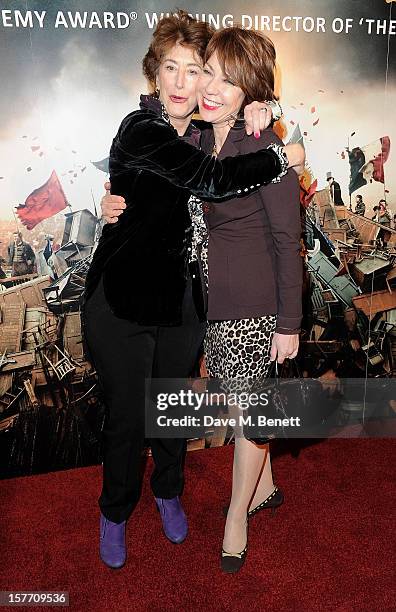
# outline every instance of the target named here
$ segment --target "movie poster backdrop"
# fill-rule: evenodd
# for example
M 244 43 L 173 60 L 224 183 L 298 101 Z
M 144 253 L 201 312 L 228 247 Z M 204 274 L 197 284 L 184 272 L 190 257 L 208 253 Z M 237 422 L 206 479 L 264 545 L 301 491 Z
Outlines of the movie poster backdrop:
M 1 94 L 0 151 L 0 249 L 2 277 L 0 339 L 0 474 L 2 478 L 101 462 L 100 435 L 105 413 L 94 375 L 82 348 L 77 297 L 82 288 L 86 262 L 97 234 L 110 144 L 123 117 L 138 106 L 140 93 L 148 93 L 140 64 L 159 19 L 177 7 L 161 0 L 132 1 L 15 0 L 2 2 L 0 13 Z M 354 287 L 371 301 L 371 313 L 351 301 L 348 283 L 337 291 L 323 275 L 319 303 L 314 298 L 316 284 L 305 296 L 305 320 L 311 322 L 306 338 L 347 344 L 352 353 L 335 353 L 331 359 L 324 344 L 321 364 L 318 355 L 314 366 L 334 373 L 346 355 L 357 366 L 358 376 L 392 376 L 394 310 L 392 280 L 393 215 L 396 211 L 395 117 L 396 99 L 396 6 L 387 0 L 328 0 L 210 1 L 204 0 L 179 6 L 218 29 L 237 24 L 263 32 L 273 40 L 277 51 L 276 89 L 284 114 L 276 129 L 284 141 L 302 141 L 306 149 L 307 166 L 302 185 L 302 206 L 311 211 L 307 247 L 315 263 L 321 256 L 341 270 Z M 16 279 L 9 252 L 17 230 L 36 255 L 34 266 Z M 379 225 L 370 225 L 380 199 L 385 199 L 391 219 L 389 246 L 378 240 Z M 364 257 L 377 248 L 378 258 L 351 274 L 347 263 L 356 264 L 363 252 L 349 247 L 360 234 Z M 329 175 L 339 183 L 346 212 L 336 214 L 328 187 Z M 366 206 L 363 218 L 348 217 L 348 208 L 355 210 L 357 193 L 361 195 Z M 335 234 L 323 233 L 325 211 L 336 216 Z M 306 351 L 309 376 L 309 361 L 318 349 L 302 342 L 300 354 Z M 372 297 L 376 291 L 386 291 L 379 306 Z M 307 277 L 318 275 L 318 264 L 307 268 Z M 316 315 L 325 322 L 320 333 L 313 319 Z M 375 284 L 382 268 L 382 285 Z

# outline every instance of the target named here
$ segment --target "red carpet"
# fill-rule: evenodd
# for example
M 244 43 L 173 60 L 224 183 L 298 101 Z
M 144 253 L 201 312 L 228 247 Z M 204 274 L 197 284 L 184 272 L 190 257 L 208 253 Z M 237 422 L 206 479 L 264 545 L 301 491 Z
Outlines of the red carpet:
M 221 507 L 229 498 L 232 448 L 223 448 L 189 453 L 186 466 L 187 478 L 184 502 L 190 521 L 190 536 L 183 545 L 173 545 L 163 538 L 146 477 L 142 499 L 128 526 L 129 559 L 123 569 L 114 572 L 102 565 L 97 554 L 98 512 L 96 503 L 100 488 L 100 467 L 73 470 L 0 482 L 1 549 L 0 570 L 0 590 L 69 590 L 70 609 L 80 611 L 190 611 L 261 610 L 274 612 L 341 611 L 371 612 L 396 610 L 394 570 L 395 540 L 395 440 L 327 440 L 303 449 L 297 460 L 285 453 L 273 461 L 276 480 L 285 491 L 286 501 L 274 518 L 263 512 L 251 522 L 248 557 L 244 569 L 236 576 L 223 575 L 218 567 L 223 524 Z

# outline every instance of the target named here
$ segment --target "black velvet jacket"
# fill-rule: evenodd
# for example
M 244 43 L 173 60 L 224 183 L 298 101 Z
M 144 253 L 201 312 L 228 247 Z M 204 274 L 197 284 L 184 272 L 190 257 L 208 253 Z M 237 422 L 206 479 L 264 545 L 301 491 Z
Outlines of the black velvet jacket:
M 105 225 L 86 278 L 85 300 L 89 300 L 102 274 L 105 296 L 115 315 L 145 325 L 179 325 L 186 280 L 186 258 L 190 221 L 187 206 L 191 192 L 206 201 L 222 201 L 241 195 L 244 190 L 254 191 L 278 175 L 282 169 L 279 158 L 270 148 L 235 158 L 217 160 L 197 148 L 199 135 L 192 125 L 181 139 L 168 121 L 161 104 L 150 96 L 142 96 L 140 110 L 130 113 L 122 122 L 111 147 L 109 167 L 112 193 L 125 197 L 127 206 L 117 223 Z

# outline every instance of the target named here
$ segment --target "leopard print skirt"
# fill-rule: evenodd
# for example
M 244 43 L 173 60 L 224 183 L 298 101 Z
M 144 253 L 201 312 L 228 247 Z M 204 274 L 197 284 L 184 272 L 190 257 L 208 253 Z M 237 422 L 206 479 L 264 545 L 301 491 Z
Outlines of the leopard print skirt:
M 231 320 L 208 321 L 204 344 L 206 367 L 210 378 L 223 379 L 222 387 L 229 392 L 252 391 L 265 379 L 270 365 L 270 350 L 277 319 L 277 315 L 265 315 L 260 317 Z M 208 270 L 207 253 L 208 241 L 206 237 L 201 250 L 201 259 L 205 281 L 208 286 Z

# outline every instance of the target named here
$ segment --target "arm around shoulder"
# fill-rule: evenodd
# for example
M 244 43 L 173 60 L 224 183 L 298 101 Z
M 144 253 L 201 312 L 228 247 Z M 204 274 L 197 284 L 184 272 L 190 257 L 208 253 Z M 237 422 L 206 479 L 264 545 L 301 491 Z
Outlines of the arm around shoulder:
M 236 158 L 230 157 L 220 161 L 202 151 L 180 138 L 174 128 L 152 113 L 138 111 L 126 117 L 122 123 L 113 143 L 110 155 L 110 165 L 112 174 L 123 173 L 133 170 L 144 170 L 158 174 L 173 184 L 189 190 L 196 196 L 209 201 L 220 201 L 232 198 L 247 190 L 251 191 L 256 190 L 277 176 L 281 171 L 281 162 L 278 155 L 272 150 L 263 148 L 254 153 L 250 153 Z

